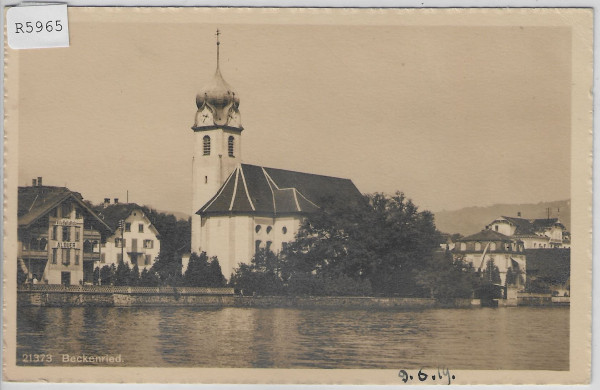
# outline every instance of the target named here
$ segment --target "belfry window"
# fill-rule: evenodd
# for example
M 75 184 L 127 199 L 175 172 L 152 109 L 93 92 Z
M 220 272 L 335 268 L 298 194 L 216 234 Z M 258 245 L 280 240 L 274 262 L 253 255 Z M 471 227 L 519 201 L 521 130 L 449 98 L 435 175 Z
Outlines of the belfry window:
M 209 136 L 207 135 L 203 137 L 203 155 L 210 155 L 211 147 L 211 140 Z
M 229 136 L 228 141 L 228 153 L 229 157 L 234 157 L 234 138 L 233 136 Z

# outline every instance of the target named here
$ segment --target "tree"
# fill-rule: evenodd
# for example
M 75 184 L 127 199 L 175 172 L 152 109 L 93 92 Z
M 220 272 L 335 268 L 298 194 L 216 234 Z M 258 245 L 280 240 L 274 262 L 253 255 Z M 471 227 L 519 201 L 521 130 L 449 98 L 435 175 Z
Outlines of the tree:
M 161 248 L 161 257 L 166 258 L 179 257 L 184 253 L 188 251 L 191 245 L 191 218 L 184 220 L 177 219 L 174 215 L 160 212 L 154 209 L 143 206 L 142 210 L 160 234 Z
M 130 276 L 131 270 L 129 265 L 127 262 L 121 261 L 116 268 L 116 272 L 114 273 L 113 284 L 116 286 L 125 286 L 129 284 L 130 280 Z
M 431 257 L 426 260 L 426 266 L 415 273 L 417 284 L 427 290 L 430 298 L 435 298 L 441 301 L 447 301 L 456 298 L 471 298 L 474 292 L 479 286 L 479 277 L 476 273 L 471 263 L 466 262 L 461 258 L 454 258 L 450 251 L 434 253 Z
M 494 284 L 500 284 L 501 282 L 500 272 L 493 259 L 491 259 L 486 262 L 486 267 L 483 274 L 486 282 Z
M 437 249 L 442 239 L 435 227 L 433 215 L 427 211 L 422 211 L 401 193 L 389 196 L 377 193 L 372 195 L 366 195 L 361 203 L 342 203 L 331 200 L 324 200 L 320 211 L 308 216 L 300 228 L 295 241 L 282 252 L 282 277 L 284 281 L 297 273 L 312 274 L 331 279 L 335 279 L 344 276 L 357 280 L 368 280 L 374 292 L 381 295 L 397 295 L 408 296 L 421 294 L 420 286 L 416 284 L 414 272 L 424 266 L 424 259 Z
M 101 285 L 109 285 L 113 284 L 113 276 L 116 269 L 114 268 L 114 264 L 110 265 L 112 266 L 106 265 L 105 265 L 100 269 L 99 274 L 99 281 Z
M 182 266 L 181 257 L 175 254 L 172 255 L 164 254 L 161 249 L 161 254 L 151 267 L 150 271 L 156 273 L 158 276 L 160 285 L 166 285 L 174 287 L 181 285 L 182 281 L 182 276 L 181 272 Z
M 97 266 L 96 266 L 93 272 L 93 284 L 98 285 L 100 281 L 100 268 Z
M 199 255 L 195 254 L 197 253 L 192 253 L 190 257 L 187 269 L 184 274 L 183 281 L 186 286 L 193 286 L 197 287 L 204 286 L 208 286 L 209 264 L 208 257 L 204 251 Z
M 213 256 L 209 264 L 208 281 L 208 287 L 224 287 L 227 283 L 225 278 L 223 274 L 217 257 Z
M 280 295 L 284 293 L 283 282 L 281 278 L 281 261 L 271 250 L 260 249 L 251 260 L 251 264 L 242 264 L 234 271 L 230 283 L 234 288 L 240 291 L 245 295 L 251 295 L 255 294 L 262 295 Z
M 158 275 L 152 269 L 150 270 L 143 269 L 140 275 L 140 279 L 138 284 L 139 286 L 148 287 L 155 287 L 159 286 L 160 281 Z
M 132 269 L 129 275 L 129 279 L 128 284 L 130 286 L 135 286 L 139 284 L 140 274 L 138 264 L 137 266 L 137 262 Z

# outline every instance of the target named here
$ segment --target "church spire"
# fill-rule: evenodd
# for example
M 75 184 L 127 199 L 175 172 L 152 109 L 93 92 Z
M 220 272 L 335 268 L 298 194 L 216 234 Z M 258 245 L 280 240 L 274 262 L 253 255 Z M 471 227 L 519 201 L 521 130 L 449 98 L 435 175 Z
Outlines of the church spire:
M 196 96 L 196 104 L 198 109 L 193 129 L 202 129 L 206 127 L 221 126 L 227 126 L 234 129 L 242 130 L 239 109 L 240 99 L 233 89 L 223 78 L 220 69 L 220 38 L 221 32 L 218 28 L 216 31 L 217 58 L 216 70 L 214 75 L 212 81 L 203 87 Z
M 217 71 L 219 71 L 219 58 L 220 52 L 219 54 L 220 42 L 219 38 L 220 34 L 221 34 L 219 29 L 217 29 L 216 32 L 216 36 L 217 54 Z

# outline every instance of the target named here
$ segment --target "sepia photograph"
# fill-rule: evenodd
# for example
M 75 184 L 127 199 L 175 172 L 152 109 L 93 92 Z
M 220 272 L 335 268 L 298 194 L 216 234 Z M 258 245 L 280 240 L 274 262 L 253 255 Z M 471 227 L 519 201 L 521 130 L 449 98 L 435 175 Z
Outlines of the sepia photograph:
M 584 384 L 590 381 L 592 146 L 592 11 L 588 9 L 309 9 L 68 7 L 69 47 L 15 50 L 5 43 L 4 292 L 4 379 L 10 381 L 97 382 L 385 384 Z

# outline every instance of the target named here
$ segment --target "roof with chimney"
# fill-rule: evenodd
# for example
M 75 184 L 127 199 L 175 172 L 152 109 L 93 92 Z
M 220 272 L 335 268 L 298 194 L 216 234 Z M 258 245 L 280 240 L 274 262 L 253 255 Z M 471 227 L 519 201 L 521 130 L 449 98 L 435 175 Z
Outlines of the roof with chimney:
M 556 225 L 564 229 L 565 229 L 564 225 L 556 218 L 529 219 L 514 217 L 502 216 L 501 218 L 505 220 L 510 224 L 516 227 L 514 235 L 536 235 L 536 233 L 542 233 Z
M 45 216 L 65 201 L 70 199 L 79 205 L 92 219 L 99 228 L 107 231 L 111 230 L 109 226 L 97 216 L 95 212 L 84 202 L 80 193 L 71 191 L 65 187 L 46 186 L 36 185 L 36 186 L 18 187 L 18 223 L 19 227 L 27 228 L 37 221 L 41 217 Z
M 109 226 L 110 226 L 113 232 L 119 228 L 119 221 L 125 220 L 135 211 L 141 212 L 142 217 L 148 220 L 150 227 L 157 236 L 159 233 L 146 215 L 145 208 L 135 203 L 116 203 L 114 204 L 102 205 L 94 206 L 94 209 L 100 218 Z
M 239 164 L 226 180 L 214 197 L 196 212 L 203 215 L 216 214 L 249 214 L 272 215 L 308 214 L 319 210 L 321 202 L 330 199 L 345 203 L 358 203 L 362 199 L 362 195 L 351 180 L 340 178 L 265 167 L 247 164 Z

